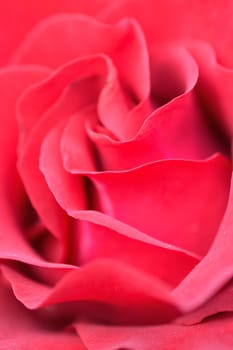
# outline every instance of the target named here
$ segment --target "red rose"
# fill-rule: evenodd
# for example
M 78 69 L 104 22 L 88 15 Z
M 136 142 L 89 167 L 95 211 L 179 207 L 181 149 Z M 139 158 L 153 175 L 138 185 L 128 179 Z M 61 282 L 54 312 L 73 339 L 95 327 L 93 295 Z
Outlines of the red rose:
M 0 5 L 1 68 L 0 73 L 0 147 L 1 215 L 0 228 L 1 286 L 0 349 L 73 349 L 106 350 L 129 349 L 135 350 L 174 349 L 231 349 L 233 345 L 233 285 L 232 223 L 233 195 L 231 188 L 231 148 L 233 100 L 232 42 L 233 34 L 232 20 L 233 8 L 231 1 L 151 1 L 68 1 L 34 2 L 27 0 L 22 3 L 13 0 Z

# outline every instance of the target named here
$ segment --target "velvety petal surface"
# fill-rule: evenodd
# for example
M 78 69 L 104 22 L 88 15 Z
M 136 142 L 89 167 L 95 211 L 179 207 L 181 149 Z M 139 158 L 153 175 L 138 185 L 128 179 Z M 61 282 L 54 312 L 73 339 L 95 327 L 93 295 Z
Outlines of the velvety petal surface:
M 23 349 L 28 350 L 36 350 L 38 347 L 47 350 L 63 349 L 78 350 L 85 350 L 86 348 L 82 343 L 77 335 L 68 332 L 61 329 L 56 329 L 56 325 L 46 323 L 39 317 L 38 313 L 30 311 L 23 306 L 19 301 L 17 301 L 10 288 L 1 276 L 0 285 L 0 307 L 1 311 L 0 316 L 0 345 L 1 349 L 6 350 L 10 349 L 13 350 Z
M 53 196 L 49 190 L 39 169 L 39 158 L 41 143 L 46 134 L 58 123 L 63 123 L 78 110 L 89 106 L 96 97 L 99 88 L 99 81 L 86 81 L 82 84 L 72 84 L 76 77 L 80 79 L 96 71 L 101 71 L 105 68 L 102 63 L 103 59 L 97 57 L 82 61 L 79 61 L 74 64 L 66 66 L 60 71 L 63 73 L 53 75 L 46 81 L 39 85 L 28 90 L 19 105 L 19 123 L 24 129 L 24 133 L 21 138 L 19 148 L 19 170 L 28 194 L 34 206 L 45 224 L 56 237 L 68 237 L 64 234 L 69 230 L 70 221 L 54 199 Z M 92 87 L 92 94 L 79 94 L 85 86 Z M 81 194 L 79 202 L 81 206 L 85 206 L 85 202 Z
M 32 279 L 24 274 L 20 273 L 9 266 L 2 266 L 2 270 L 5 278 L 9 281 L 16 297 L 29 309 L 35 309 L 46 306 L 67 302 L 86 302 L 86 308 L 84 304 L 84 313 L 77 314 L 77 317 L 83 317 L 92 319 L 94 310 L 89 308 L 89 312 L 85 313 L 88 309 L 88 303 L 93 302 L 102 303 L 103 307 L 102 312 L 98 318 L 109 322 L 120 323 L 134 322 L 138 323 L 143 322 L 165 322 L 170 320 L 179 315 L 179 307 L 170 296 L 171 295 L 169 286 L 158 279 L 152 277 L 126 264 L 109 259 L 99 259 L 88 264 L 84 267 L 66 274 L 54 287 L 49 286 Z
M 21 261 L 29 259 L 31 261 L 38 259 L 26 242 L 22 228 L 22 223 L 23 219 L 22 215 L 25 196 L 21 182 L 16 169 L 16 155 L 18 136 L 18 128 L 15 114 L 16 102 L 18 98 L 25 88 L 34 83 L 46 77 L 48 73 L 44 68 L 38 67 L 31 67 L 27 68 L 17 67 L 13 67 L 8 69 L 2 69 L 0 72 L 0 102 L 1 106 L 0 133 L 1 144 L 0 153 L 0 177 L 1 187 L 0 204 L 1 216 L 0 227 L 0 242 L 1 258 L 19 258 Z
M 233 68 L 228 68 L 218 62 L 214 48 L 207 43 L 200 41 L 186 43 L 189 48 L 199 67 L 199 81 L 197 85 L 197 94 L 202 105 L 202 109 L 209 118 L 212 114 L 212 128 L 215 122 L 215 131 L 217 135 L 221 130 L 225 132 L 225 134 L 232 138 L 233 132 L 232 114 L 233 108 L 233 94 L 232 90 L 233 80 Z M 224 139 L 221 140 L 224 144 Z
M 37 63 L 54 68 L 71 60 L 90 55 L 97 54 L 106 54 L 112 58 L 118 68 L 120 76 L 129 89 L 134 84 L 136 97 L 140 96 L 143 90 L 144 94 L 144 87 L 149 76 L 149 70 L 145 71 L 145 67 L 148 61 L 143 34 L 139 26 L 134 20 L 128 19 L 124 19 L 115 25 L 109 25 L 99 22 L 92 18 L 82 15 L 58 15 L 47 19 L 43 21 L 35 28 L 15 54 L 15 58 L 12 59 L 13 63 L 22 63 L 20 64 Z M 131 61 L 130 69 L 125 64 L 126 59 Z M 48 46 L 53 42 L 53 51 L 48 50 Z M 141 84 L 135 84 L 140 78 Z M 55 40 L 59 36 L 59 41 Z
M 233 312 L 233 305 L 232 298 L 233 290 L 232 281 L 224 287 L 215 295 L 209 300 L 201 306 L 195 310 L 180 317 L 174 323 L 186 325 L 196 324 L 204 320 L 210 316 L 217 315 L 217 318 L 220 313 L 229 312 Z
M 91 179 L 95 187 L 95 191 L 92 195 L 98 198 L 100 204 L 95 208 L 129 225 L 158 239 L 193 252 L 201 256 L 206 254 L 214 238 L 219 226 L 227 204 L 231 172 L 230 162 L 222 156 L 218 155 L 205 161 L 200 162 L 174 160 L 151 163 L 130 171 L 94 173 L 80 172 Z M 77 191 L 79 175 L 67 173 L 63 168 L 59 146 L 60 134 L 54 130 L 47 137 L 43 144 L 40 161 L 41 169 L 51 190 L 62 206 L 70 214 L 82 208 L 75 204 L 79 202 L 72 197 Z M 124 205 L 122 205 L 122 196 L 124 196 Z M 72 181 L 77 177 L 76 184 Z
M 40 168 L 44 175 L 48 185 L 58 202 L 67 212 L 67 213 L 75 218 L 89 222 L 93 224 L 79 222 L 77 225 L 77 230 L 74 241 L 77 253 L 76 262 L 81 263 L 85 263 L 99 257 L 106 257 L 119 259 L 129 263 L 155 275 L 173 284 L 177 284 L 192 267 L 195 263 L 195 259 L 199 258 L 197 254 L 188 253 L 188 249 L 192 246 L 187 244 L 184 250 L 171 245 L 160 242 L 159 241 L 155 231 L 151 237 L 132 226 L 123 224 L 120 220 L 114 220 L 111 216 L 121 217 L 116 208 L 120 208 L 120 202 L 116 200 L 113 193 L 118 193 L 121 198 L 123 191 L 129 199 L 126 191 L 121 188 L 121 183 L 131 183 L 133 193 L 137 193 L 133 185 L 134 178 L 133 174 L 130 182 L 127 177 L 131 175 L 125 172 L 119 173 L 100 173 L 86 174 L 96 184 L 96 190 L 94 194 L 92 189 L 86 192 L 89 197 L 89 206 L 91 202 L 94 209 L 109 213 L 109 216 L 97 211 L 84 211 L 79 205 L 78 197 L 80 196 L 79 183 L 85 184 L 83 175 L 76 175 L 66 172 L 62 165 L 61 156 L 59 148 L 59 142 L 62 131 L 57 128 L 50 132 L 44 141 L 41 149 L 40 164 Z M 150 197 L 144 192 L 139 191 L 138 197 L 141 193 L 142 198 L 132 199 L 140 204 L 144 197 Z M 114 190 L 112 194 L 108 192 L 108 177 Z M 156 179 L 156 184 L 159 180 L 150 168 L 151 177 Z M 157 193 L 157 206 L 162 205 L 162 201 Z M 133 206 L 128 202 L 124 210 L 125 212 Z M 174 266 L 174 272 L 171 274 L 168 266 Z M 137 259 L 136 251 L 140 251 L 141 259 Z M 126 182 L 119 180 L 126 175 Z M 144 172 L 142 177 L 146 178 Z M 154 209 L 157 207 L 154 202 Z M 157 239 L 152 239 L 153 235 Z M 134 242 L 135 239 L 140 242 Z M 52 153 L 53 157 L 49 157 Z M 113 184 L 117 182 L 117 186 Z M 139 212 L 135 215 L 139 216 Z M 162 233 L 159 238 L 161 239 Z
M 162 42 L 174 41 L 183 41 L 186 39 L 194 38 L 209 41 L 216 51 L 218 59 L 223 63 L 232 67 L 233 57 L 232 49 L 233 41 L 233 25 L 231 20 L 233 12 L 233 5 L 231 0 L 222 1 L 218 0 L 214 3 L 210 0 L 204 2 L 200 0 L 192 0 L 188 2 L 181 0 L 176 1 L 170 0 L 165 2 L 150 0 L 143 2 L 135 0 L 126 0 L 113 7 L 105 7 L 101 14 L 100 12 L 98 18 L 109 21 L 115 21 L 125 16 L 134 17 L 138 20 L 144 31 L 150 47 L 155 48 Z
M 134 350 L 162 350 L 175 349 L 184 350 L 188 349 L 197 350 L 210 350 L 215 349 L 230 350 L 233 345 L 233 321 L 232 316 L 224 318 L 225 317 L 220 317 L 194 326 L 164 325 L 148 327 L 114 327 L 101 325 L 85 324 L 76 324 L 75 327 L 82 340 L 89 350 L 117 350 L 121 349 Z
M 0 44 L 1 48 L 0 65 L 6 64 L 16 48 L 22 41 L 26 35 L 37 22 L 49 16 L 59 13 L 83 13 L 94 16 L 111 3 L 107 0 L 94 0 L 90 1 L 82 0 L 49 0 L 51 1 L 42 0 L 36 3 L 34 0 L 24 0 L 23 4 L 16 0 L 11 0 L 6 2 L 1 2 L 0 7 Z
M 231 250 L 226 247 L 231 247 L 232 243 L 232 193 L 232 184 L 231 186 L 231 191 L 228 203 L 227 209 L 215 240 L 211 248 L 206 256 L 202 260 L 193 270 L 191 274 L 184 279 L 174 292 L 175 297 L 182 301 L 185 309 L 189 310 L 201 305 L 208 298 L 212 296 L 217 292 L 228 282 L 232 279 L 232 274 L 233 264 Z

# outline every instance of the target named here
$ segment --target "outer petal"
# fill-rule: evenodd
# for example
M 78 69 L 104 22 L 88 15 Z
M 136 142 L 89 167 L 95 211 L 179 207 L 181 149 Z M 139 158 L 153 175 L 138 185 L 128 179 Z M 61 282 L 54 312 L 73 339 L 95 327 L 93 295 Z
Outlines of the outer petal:
M 16 0 L 10 0 L 6 2 L 0 2 L 0 44 L 1 48 L 0 65 L 7 63 L 10 56 L 14 51 L 17 45 L 19 45 L 29 30 L 40 20 L 56 13 L 66 12 L 73 13 L 83 13 L 95 16 L 100 10 L 102 10 L 108 6 L 112 6 L 110 0 L 93 0 L 89 1 L 83 0 L 51 0 L 49 1 L 43 0 L 36 2 L 33 0 L 24 0 L 23 3 Z
M 62 330 L 57 331 L 56 324 L 49 324 L 49 322 L 44 322 L 38 313 L 27 310 L 23 305 L 18 302 L 12 294 L 12 292 L 1 276 L 0 280 L 0 348 L 3 350 L 9 349 L 14 350 L 22 349 L 27 350 L 35 350 L 39 348 L 42 348 L 46 350 L 60 350 L 64 349 L 77 350 L 85 350 L 86 348 L 80 340 L 78 336 Z
M 148 90 L 149 70 L 147 53 L 143 34 L 140 28 L 136 22 L 130 19 L 125 19 L 121 21 L 116 25 L 108 25 L 97 21 L 90 17 L 79 15 L 58 15 L 50 18 L 39 24 L 25 40 L 25 41 L 19 48 L 12 60 L 13 63 L 28 64 L 39 64 L 54 68 L 73 60 L 85 56 L 97 54 L 104 54 L 111 57 L 118 69 L 121 80 L 132 93 L 136 99 L 140 99 L 144 93 L 144 90 Z M 53 50 L 48 50 L 53 42 Z M 125 64 L 128 60 L 131 62 L 130 66 Z
M 207 255 L 202 260 L 182 282 L 174 291 L 174 296 L 179 300 L 180 300 L 185 310 L 191 310 L 199 306 L 204 303 L 206 299 L 214 295 L 223 286 L 232 279 L 233 271 L 233 262 L 231 246 L 233 241 L 232 230 L 233 192 L 231 184 L 231 191 L 226 212 L 221 225 L 219 231 L 213 244 Z
M 90 307 L 94 303 L 102 305 L 101 312 L 97 316 L 98 320 L 117 323 L 122 323 L 131 322 L 136 323 L 153 322 L 164 322 L 169 321 L 179 314 L 179 307 L 171 297 L 170 288 L 158 279 L 154 278 L 126 264 L 109 259 L 100 259 L 88 264 L 82 268 L 68 273 L 53 287 L 47 286 L 20 273 L 8 266 L 2 266 L 3 275 L 10 283 L 15 295 L 27 308 L 34 309 L 40 308 L 49 305 L 53 305 L 59 308 L 59 303 L 70 302 L 78 302 L 77 306 L 84 306 L 76 316 L 80 318 L 93 319 L 95 316 L 96 309 Z
M 232 119 L 233 105 L 233 68 L 227 68 L 217 62 L 216 54 L 211 46 L 203 42 L 197 41 L 189 42 L 187 45 L 198 63 L 200 74 L 199 80 L 197 86 L 197 95 L 204 111 L 207 116 L 211 117 L 213 125 L 216 124 L 216 134 L 220 133 L 222 128 L 226 135 L 232 137 L 233 133 L 233 123 Z M 222 138 L 222 142 L 224 143 L 224 138 Z
M 149 164 L 137 169 L 128 172 L 90 175 L 100 194 L 100 200 L 106 213 L 156 238 L 202 256 L 206 254 L 219 226 L 226 207 L 229 192 L 230 172 L 230 165 L 225 159 L 216 157 L 205 162 L 165 161 Z
M 61 74 L 51 76 L 48 80 L 29 90 L 19 106 L 20 116 L 20 124 L 24 129 L 19 148 L 19 170 L 29 196 L 33 204 L 44 223 L 56 237 L 60 236 L 69 229 L 69 220 L 65 214 L 55 201 L 46 184 L 39 170 L 39 155 L 41 143 L 48 131 L 53 128 L 56 123 L 64 122 L 71 115 L 78 110 L 88 106 L 96 99 L 99 83 L 88 81 L 92 93 L 89 95 L 80 92 L 85 84 L 71 84 L 76 79 L 84 78 L 95 71 L 98 75 L 99 69 L 102 73 L 102 60 L 95 57 L 88 60 L 74 62 L 73 65 L 67 66 L 63 69 Z M 81 206 L 85 206 L 82 195 L 80 197 Z
M 16 155 L 18 136 L 18 129 L 15 110 L 16 102 L 18 98 L 27 87 L 47 77 L 49 70 L 36 66 L 22 67 L 18 66 L 0 70 L 0 104 L 1 108 L 0 127 L 0 223 L 0 256 L 1 260 L 7 259 L 39 266 L 47 267 L 54 270 L 52 276 L 56 275 L 58 277 L 64 274 L 68 270 L 74 269 L 69 265 L 62 265 L 50 263 L 42 259 L 30 245 L 26 231 L 31 214 L 28 210 L 28 207 L 25 208 L 26 196 L 24 189 L 16 169 Z M 58 245 L 61 242 L 57 241 Z
M 104 326 L 89 324 L 76 324 L 75 327 L 82 340 L 89 350 L 117 350 L 121 349 L 134 350 L 166 350 L 170 349 L 185 350 L 189 349 L 192 350 L 231 350 L 233 346 L 233 318 L 231 317 L 222 318 L 220 317 L 198 325 L 192 326 L 164 325 L 148 327 L 118 327 Z
M 155 48 L 159 43 L 174 40 L 183 40 L 193 38 L 209 41 L 217 52 L 217 56 L 219 60 L 227 65 L 232 66 L 233 58 L 233 23 L 232 19 L 233 13 L 233 4 L 231 0 L 216 0 L 213 4 L 212 0 L 203 1 L 199 0 L 189 0 L 191 1 L 180 0 L 172 1 L 174 0 L 161 1 L 147 0 L 143 1 L 131 0 L 126 0 L 113 7 L 106 8 L 99 14 L 99 18 L 110 21 L 115 21 L 125 16 L 130 17 L 135 17 L 141 25 L 144 31 L 150 47 Z
M 187 325 L 200 323 L 202 321 L 208 317 L 211 316 L 221 313 L 228 312 L 233 312 L 233 285 L 231 281 L 229 284 L 228 284 L 208 301 L 198 308 L 192 312 L 186 314 L 178 318 L 174 323 Z
M 24 221 L 22 215 L 25 198 L 23 187 L 16 170 L 16 153 L 18 137 L 18 128 L 16 120 L 15 109 L 16 102 L 19 96 L 27 86 L 32 84 L 46 77 L 48 73 L 44 68 L 38 67 L 29 67 L 25 68 L 19 67 L 14 67 L 0 71 L 0 103 L 1 107 L 0 128 L 0 209 L 1 216 L 0 225 L 0 254 L 1 258 L 20 258 L 22 262 L 28 259 L 32 261 L 40 260 L 26 242 L 23 232 L 22 226 Z

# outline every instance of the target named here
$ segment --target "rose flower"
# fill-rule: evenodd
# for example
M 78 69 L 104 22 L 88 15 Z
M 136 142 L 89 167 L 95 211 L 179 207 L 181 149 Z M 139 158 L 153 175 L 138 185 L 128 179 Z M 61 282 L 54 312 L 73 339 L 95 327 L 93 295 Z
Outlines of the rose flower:
M 233 349 L 233 235 L 232 231 L 233 211 L 231 136 L 233 132 L 233 6 L 231 1 L 168 0 L 76 1 L 21 1 L 12 0 L 0 3 L 0 39 L 1 43 L 0 96 L 1 113 L 0 118 L 0 214 L 0 349 L 156 350 L 175 349 Z

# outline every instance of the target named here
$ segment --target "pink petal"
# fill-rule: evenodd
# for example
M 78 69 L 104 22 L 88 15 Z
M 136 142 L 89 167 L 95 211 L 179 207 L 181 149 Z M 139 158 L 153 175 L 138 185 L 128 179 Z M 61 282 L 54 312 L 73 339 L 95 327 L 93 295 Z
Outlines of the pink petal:
M 103 211 L 108 214 L 158 239 L 201 255 L 206 254 L 216 234 L 227 204 L 229 190 L 230 172 L 229 162 L 223 156 L 217 155 L 205 161 L 200 162 L 176 160 L 164 161 L 147 164 L 139 168 L 124 172 L 86 173 L 95 185 Z M 75 210 L 75 204 L 65 209 L 70 213 Z M 122 205 L 122 195 L 124 199 L 124 205 Z M 49 171 L 53 173 L 52 166 Z
M 59 15 L 42 22 L 38 27 L 37 26 L 16 54 L 15 58 L 12 62 L 23 63 L 34 63 L 39 62 L 45 66 L 56 67 L 71 60 L 85 57 L 96 54 L 104 54 L 111 59 L 116 68 L 112 67 L 109 73 L 105 88 L 101 94 L 98 108 L 100 121 L 110 130 L 115 133 L 118 137 L 122 138 L 122 135 L 132 134 L 132 127 L 135 129 L 134 123 L 122 123 L 126 119 L 125 115 L 135 102 L 145 99 L 149 94 L 150 83 L 148 54 L 143 35 L 137 23 L 132 20 L 125 19 L 117 25 L 109 26 L 85 16 Z M 145 117 L 144 115 L 139 115 L 137 123 L 141 123 Z M 48 46 L 53 41 L 53 51 L 48 50 Z M 131 62 L 130 69 L 125 64 L 126 60 Z M 55 39 L 59 37 L 59 42 Z M 81 41 L 76 39 L 81 37 Z
M 174 323 L 185 325 L 195 324 L 199 323 L 204 320 L 208 317 L 221 313 L 228 312 L 233 312 L 233 285 L 231 281 L 229 284 L 228 284 L 208 301 L 201 306 L 195 310 L 180 317 Z
M 233 91 L 232 87 L 233 83 L 233 69 L 222 66 L 217 60 L 216 54 L 212 47 L 206 43 L 196 41 L 187 43 L 187 45 L 198 63 L 200 74 L 199 81 L 197 87 L 197 92 L 203 103 L 206 108 L 206 113 L 212 114 L 213 122 L 216 122 L 216 128 L 221 127 L 229 137 L 233 135 L 233 125 L 232 121 L 233 103 Z
M 0 254 L 1 258 L 14 259 L 22 261 L 28 261 L 36 263 L 40 262 L 41 260 L 27 243 L 23 233 L 22 223 L 23 207 L 23 203 L 25 199 L 25 195 L 22 184 L 16 170 L 16 153 L 18 137 L 18 130 L 15 113 L 15 108 L 16 102 L 20 94 L 24 91 L 26 87 L 46 77 L 48 73 L 43 67 L 14 67 L 0 71 L 0 93 L 1 115 L 0 138 L 1 142 L 0 153 L 0 181 L 1 185 L 0 204 L 1 217 L 0 224 Z
M 76 246 L 77 256 L 77 260 L 80 265 L 101 258 L 106 258 L 113 259 L 124 262 L 140 270 L 159 278 L 172 286 L 177 285 L 192 269 L 199 262 L 199 257 L 185 250 L 180 249 L 174 246 L 166 244 L 130 227 L 100 213 L 87 211 L 76 213 L 76 216 L 81 220 L 86 221 L 79 223 L 76 234 L 77 240 Z
M 82 220 L 86 220 L 98 225 L 91 225 L 78 223 L 77 230 L 74 240 L 76 255 L 76 263 L 80 264 L 90 261 L 99 257 L 107 257 L 125 261 L 167 281 L 173 285 L 178 283 L 190 270 L 196 262 L 192 257 L 185 254 L 188 252 L 180 252 L 173 247 L 167 245 L 158 246 L 159 242 L 142 233 L 137 232 L 134 228 L 117 222 L 110 217 L 97 212 L 81 211 L 80 199 L 86 186 L 86 196 L 88 195 L 87 188 L 83 176 L 73 175 L 65 171 L 62 165 L 61 156 L 59 148 L 60 132 L 58 128 L 50 132 L 43 143 L 40 160 L 40 167 L 44 175 L 50 189 L 59 203 L 70 215 Z M 99 210 L 98 199 L 102 201 L 103 194 L 98 184 L 98 192 L 89 194 L 94 197 L 95 207 Z M 121 181 L 116 179 L 117 187 L 114 186 L 114 177 L 117 174 L 112 174 L 112 183 L 114 190 L 121 189 Z M 136 251 L 140 252 L 141 261 L 138 261 Z M 174 266 L 173 274 L 167 266 Z M 114 197 L 112 204 L 109 197 L 110 209 L 114 204 Z M 132 183 L 132 178 L 129 182 L 126 177 L 126 183 Z M 144 243 L 135 242 L 134 239 L 139 240 Z M 132 206 L 130 205 L 126 210 L 130 210 Z M 133 193 L 137 193 L 132 186 Z M 133 240 L 125 238 L 133 238 Z M 104 174 L 101 175 L 105 178 Z
M 108 56 L 112 59 L 119 71 L 120 76 L 128 88 L 134 87 L 133 91 L 137 97 L 141 98 L 146 86 L 148 86 L 149 74 L 147 53 L 143 35 L 139 27 L 135 21 L 127 19 L 123 20 L 116 25 L 107 25 L 97 21 L 90 17 L 79 15 L 70 15 L 58 15 L 47 19 L 39 24 L 30 34 L 15 54 L 15 57 L 12 59 L 13 63 L 37 63 L 54 68 L 59 66 L 71 60 L 95 54 L 104 54 Z M 126 59 L 131 61 L 130 70 L 125 64 Z M 47 50 L 53 42 L 53 50 Z
M 24 129 L 24 133 L 21 138 L 19 148 L 19 170 L 29 197 L 46 227 L 57 237 L 61 237 L 65 238 L 64 232 L 69 230 L 70 221 L 54 199 L 39 169 L 39 158 L 41 143 L 46 135 L 58 122 L 63 123 L 78 110 L 90 105 L 96 97 L 96 91 L 99 85 L 97 80 L 97 87 L 92 87 L 93 94 L 81 94 L 78 92 L 83 91 L 83 84 L 71 84 L 77 79 L 91 75 L 96 71 L 98 72 L 104 69 L 102 57 L 94 57 L 89 59 L 78 61 L 62 68 L 43 83 L 29 89 L 22 98 L 18 108 L 19 116 L 19 123 Z
M 101 259 L 93 262 L 78 270 L 69 273 L 60 280 L 53 288 L 37 282 L 7 266 L 2 266 L 2 270 L 5 278 L 9 281 L 13 289 L 15 295 L 27 308 L 34 309 L 44 306 L 58 304 L 64 302 L 75 301 L 81 303 L 85 302 L 83 312 L 80 317 L 84 316 L 93 318 L 93 314 L 94 310 L 88 308 L 88 303 L 93 302 L 102 303 L 103 307 L 102 312 L 99 316 L 99 319 L 120 323 L 131 322 L 163 322 L 172 319 L 179 314 L 178 307 L 170 296 L 170 290 L 167 285 L 159 280 L 137 270 L 125 264 L 109 259 Z
M 91 171 L 95 171 L 100 167 L 97 161 L 94 156 L 94 148 L 90 140 L 86 131 L 86 124 L 92 120 L 96 124 L 97 119 L 96 108 L 92 107 L 85 110 L 82 110 L 70 117 L 60 134 L 56 131 L 53 132 L 53 136 L 50 135 L 44 140 L 41 152 L 41 158 L 43 155 L 43 150 L 46 143 L 51 142 L 51 146 L 56 154 L 59 153 L 56 157 L 62 158 L 63 164 L 65 169 L 70 169 L 77 168 L 81 171 L 87 169 Z M 54 138 L 54 141 L 48 139 Z M 102 165 L 102 159 L 101 162 Z
M 184 309 L 187 310 L 192 310 L 201 305 L 218 291 L 228 282 L 232 279 L 233 267 L 233 262 L 232 253 L 230 248 L 232 244 L 233 237 L 232 236 L 232 207 L 233 203 L 232 198 L 233 198 L 232 185 L 231 186 L 231 191 L 226 212 L 213 245 L 206 256 L 202 260 L 182 282 L 174 291 L 174 296 L 181 302 Z
M 16 0 L 8 0 L 10 1 L 0 3 L 0 38 L 1 48 L 0 65 L 7 63 L 10 56 L 35 24 L 42 19 L 57 13 L 76 13 L 74 12 L 84 13 L 95 16 L 100 11 L 108 6 L 109 4 L 108 0 L 93 0 L 89 1 L 83 0 L 49 0 L 51 1 L 42 0 L 36 3 L 32 0 L 26 0 L 22 3 Z
M 79 337 L 64 331 L 62 329 L 58 332 L 55 330 L 51 330 L 56 328 L 56 324 L 49 324 L 49 322 L 43 322 L 38 313 L 30 311 L 24 307 L 21 303 L 16 300 L 8 286 L 1 276 L 0 283 L 0 307 L 1 311 L 0 316 L 0 348 L 3 349 L 19 350 L 17 349 L 34 350 L 41 348 L 48 350 L 62 349 L 81 350 L 87 349 L 82 344 Z
M 100 201 L 110 203 L 110 208 L 105 211 L 120 220 L 158 239 L 201 255 L 205 255 L 216 234 L 227 204 L 231 171 L 229 162 L 220 156 L 216 156 L 206 161 L 201 162 L 179 161 L 167 161 L 149 164 L 138 169 L 127 172 L 98 174 L 90 176 L 100 193 Z M 124 201 L 122 206 L 122 197 Z
M 224 350 L 231 350 L 233 345 L 233 317 L 225 318 L 220 317 L 213 320 L 194 326 L 165 325 L 133 327 L 116 327 L 112 326 L 83 323 L 74 325 L 83 342 L 89 350 L 116 350 L 120 349 L 135 350 L 166 350 L 170 349 L 185 350 L 215 350 L 219 349 Z
M 62 123 L 55 128 L 47 135 L 43 141 L 40 153 L 39 165 L 40 169 L 45 176 L 46 183 L 48 184 L 49 188 L 59 204 L 62 202 L 62 207 L 65 208 L 75 205 L 80 209 L 86 209 L 88 206 L 88 200 L 87 196 L 85 179 L 81 176 L 78 178 L 69 173 L 64 171 L 61 159 L 60 147 L 60 142 L 64 126 Z M 53 170 L 47 173 L 46 169 L 52 167 Z M 81 117 L 78 121 L 82 122 Z M 77 118 L 80 116 L 74 116 Z M 85 145 L 84 148 L 85 151 Z
M 123 170 L 138 166 L 144 163 L 160 159 L 175 158 L 202 159 L 207 157 L 218 151 L 225 151 L 222 140 L 216 136 L 211 124 L 211 120 L 207 120 L 206 112 L 199 103 L 197 96 L 196 85 L 199 78 L 198 67 L 193 58 L 187 50 L 178 46 L 173 45 L 170 47 L 164 47 L 160 49 L 160 53 L 153 58 L 152 75 L 154 76 L 152 80 L 152 95 L 154 95 L 155 102 L 160 100 L 166 103 L 152 113 L 147 109 L 147 115 L 144 111 L 140 111 L 139 116 L 135 115 L 135 108 L 122 123 L 122 128 L 136 131 L 134 130 L 137 126 L 136 132 L 130 140 L 115 140 L 109 135 L 104 134 L 89 123 L 87 131 L 97 150 L 102 163 L 103 169 L 110 170 Z M 169 91 L 172 80 L 174 83 L 173 91 Z M 73 167 L 69 166 L 68 170 L 75 171 L 75 164 Z M 130 128 L 127 126 L 131 124 Z
M 106 21 L 114 22 L 125 16 L 130 17 L 135 17 L 139 22 L 142 27 L 150 47 L 155 48 L 160 43 L 172 41 L 180 41 L 192 38 L 201 39 L 209 42 L 216 50 L 218 59 L 223 63 L 232 67 L 233 57 L 233 53 L 232 49 L 233 41 L 233 24 L 232 20 L 233 4 L 231 0 L 222 1 L 218 0 L 213 3 L 212 1 L 191 0 L 187 2 L 180 0 L 169 0 L 165 2 L 161 1 L 147 0 L 143 1 L 131 0 L 126 0 L 114 6 L 107 7 L 99 14 L 99 18 Z

